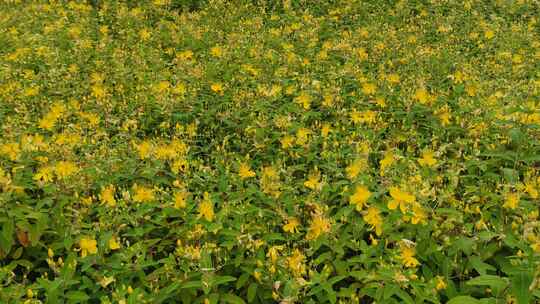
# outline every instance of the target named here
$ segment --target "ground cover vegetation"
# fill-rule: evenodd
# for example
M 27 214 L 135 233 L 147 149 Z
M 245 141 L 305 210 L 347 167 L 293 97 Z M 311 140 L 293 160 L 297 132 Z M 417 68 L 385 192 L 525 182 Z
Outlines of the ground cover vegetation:
M 535 303 L 540 297 L 540 47 L 539 2 L 531 0 L 317 1 L 1 1 L 0 10 L 0 303 Z

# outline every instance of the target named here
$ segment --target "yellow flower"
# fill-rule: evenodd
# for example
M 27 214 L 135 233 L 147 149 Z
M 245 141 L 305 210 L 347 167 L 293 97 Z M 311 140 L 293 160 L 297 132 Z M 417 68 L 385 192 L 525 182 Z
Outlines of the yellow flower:
M 135 193 L 133 197 L 133 201 L 139 203 L 143 202 L 147 202 L 155 200 L 153 189 L 148 188 L 134 184 L 133 189 Z
M 21 146 L 22 150 L 27 151 L 38 151 L 44 148 L 46 145 L 44 141 L 44 137 L 41 135 L 26 135 L 21 138 Z
M 368 199 L 370 198 L 372 194 L 368 189 L 368 188 L 362 185 L 358 185 L 360 186 L 357 186 L 354 194 L 349 199 L 350 203 L 356 205 L 356 209 L 359 211 L 362 210 Z
M 415 257 L 416 253 L 415 249 L 412 245 L 404 243 L 401 243 L 400 248 L 400 257 L 399 257 L 405 267 L 409 267 L 412 268 L 417 266 L 421 264 L 419 262 Z
M 151 142 L 147 141 L 144 141 L 137 145 L 136 144 L 136 148 L 139 154 L 140 159 L 145 159 L 149 157 L 151 155 L 153 146 Z
M 367 167 L 367 163 L 365 159 L 357 159 L 348 166 L 345 170 L 348 178 L 352 180 L 353 179 L 357 177 L 359 173 Z
M 72 162 L 68 161 L 61 161 L 56 164 L 56 165 L 54 170 L 58 178 L 62 179 L 66 178 L 75 173 L 78 171 L 78 167 Z
M 388 202 L 388 208 L 392 210 L 394 210 L 399 206 L 401 211 L 404 213 L 408 210 L 408 205 L 414 203 L 416 199 L 415 196 L 407 192 L 403 191 L 396 187 L 390 187 L 389 191 L 392 198 L 393 199 Z
M 9 174 L 7 174 L 0 166 L 0 189 L 8 188 L 11 183 L 11 179 Z
M 193 51 L 190 50 L 187 50 L 179 52 L 176 56 L 179 60 L 186 61 L 192 60 L 194 55 Z
M 353 123 L 359 123 L 363 122 L 363 117 L 362 112 L 360 112 L 355 109 L 353 109 L 350 114 L 350 117 Z
M 425 104 L 429 102 L 431 97 L 427 90 L 424 88 L 419 88 L 421 89 L 417 89 L 414 96 L 414 99 L 420 102 L 421 104 Z
M 151 36 L 151 34 L 149 30 L 145 28 L 144 28 L 139 31 L 139 37 L 144 41 L 148 40 Z
M 187 91 L 185 84 L 181 83 L 177 83 L 172 89 L 172 93 L 174 94 L 181 95 L 185 94 Z
M 474 85 L 467 85 L 465 88 L 465 90 L 470 97 L 473 97 L 477 95 L 477 92 L 478 88 Z
M 446 105 L 442 107 L 442 108 L 435 112 L 435 113 L 441 121 L 441 125 L 446 126 L 450 124 L 451 116 L 450 110 L 447 105 Z
M 212 47 L 210 51 L 211 55 L 218 58 L 223 56 L 223 50 L 220 46 L 216 45 L 217 46 Z
M 188 196 L 188 192 L 184 191 L 179 191 L 174 194 L 174 204 L 175 208 L 179 209 L 187 207 L 186 206 L 186 200 Z
M 43 182 L 45 183 L 52 182 L 54 177 L 54 168 L 50 166 L 47 166 L 39 168 L 36 174 L 34 174 L 33 179 L 37 181 Z
M 515 209 L 517 208 L 519 204 L 520 198 L 518 193 L 508 193 L 505 198 L 505 202 L 503 206 L 504 208 L 511 209 Z
M 204 195 L 203 199 L 199 206 L 199 217 L 202 217 L 208 221 L 213 221 L 214 217 L 214 206 L 210 198 L 209 192 L 205 192 Z
M 528 193 L 530 197 L 534 199 L 538 198 L 539 194 L 538 190 L 536 189 L 535 184 L 534 184 L 530 182 L 529 183 L 525 183 L 525 186 L 524 191 Z
M 396 282 L 400 283 L 404 283 L 409 281 L 409 279 L 404 275 L 400 272 L 396 272 L 393 278 Z
M 297 233 L 298 231 L 298 227 L 300 224 L 299 220 L 295 218 L 290 218 L 289 220 L 288 218 L 287 224 L 283 225 L 283 227 L 282 227 L 285 232 L 292 233 Z
M 415 205 L 414 203 L 412 210 L 413 214 L 411 219 L 411 223 L 414 224 L 424 224 L 427 218 L 427 214 L 426 213 L 420 204 L 416 203 Z
M 291 256 L 287 258 L 287 264 L 289 268 L 292 272 L 295 277 L 299 277 L 303 275 L 304 274 L 306 270 L 306 266 L 304 264 L 305 256 L 297 249 L 296 248 Z
M 110 207 L 114 207 L 116 205 L 116 201 L 114 197 L 115 193 L 115 188 L 113 185 L 109 185 L 109 186 L 103 188 L 101 191 L 100 195 L 99 195 L 101 202 L 106 204 Z
M 210 87 L 212 91 L 221 95 L 223 95 L 224 89 L 222 84 L 220 83 L 212 83 Z
M 306 128 L 301 128 L 297 130 L 296 140 L 297 144 L 302 145 L 306 144 L 308 140 L 308 136 L 311 134 L 311 130 L 310 130 Z
M 254 271 L 253 274 L 254 278 L 259 282 L 261 281 L 262 275 L 260 271 Z
M 310 109 L 311 101 L 311 96 L 305 92 L 302 92 L 299 96 L 294 99 L 295 102 L 303 106 L 303 108 L 307 110 Z
M 249 64 L 245 64 L 241 66 L 246 73 L 252 74 L 250 75 L 255 76 L 259 75 L 260 71 L 256 68 Z
M 368 84 L 367 82 L 362 84 L 362 93 L 366 95 L 371 95 L 375 94 L 377 88 L 375 84 L 369 83 Z
M 97 241 L 93 239 L 87 238 L 83 238 L 79 241 L 79 245 L 82 257 L 85 257 L 89 254 L 96 254 L 97 252 Z
M 100 83 L 104 81 L 105 79 L 105 78 L 104 74 L 96 72 L 92 72 L 90 76 L 90 79 L 91 83 Z
M 538 241 L 537 241 L 534 243 L 530 245 L 534 252 L 536 253 L 540 253 L 540 240 Z
M 91 196 L 86 196 L 88 197 L 83 197 L 81 198 L 81 202 L 85 205 L 89 206 L 91 205 L 93 201 L 93 197 Z
M 90 126 L 96 126 L 99 124 L 100 118 L 97 114 L 93 113 L 91 113 L 79 112 L 79 114 L 83 119 L 87 120 Z
M 91 87 L 91 95 L 95 97 L 97 99 L 102 99 L 107 95 L 107 91 L 105 87 L 101 84 L 99 83 L 97 84 L 93 84 Z
M 374 235 L 370 233 L 369 238 L 371 242 L 372 247 L 373 246 L 377 246 L 378 244 L 378 240 L 373 236 Z
M 371 225 L 371 229 L 375 229 L 375 232 L 379 237 L 382 233 L 382 223 L 383 225 L 381 214 L 380 216 L 380 211 L 377 207 L 373 206 L 370 206 L 364 214 L 363 219 L 367 224 Z
M 331 224 L 329 220 L 323 216 L 321 215 L 317 215 L 313 217 L 313 218 L 307 234 L 306 237 L 307 240 L 311 240 L 316 239 L 324 233 L 328 233 L 329 232 L 331 228 Z
M 277 178 L 278 178 L 278 173 L 276 169 L 271 166 L 268 166 L 263 168 L 263 177 L 272 178 L 270 179 Z
M 369 56 L 365 48 L 361 47 L 362 48 L 358 48 L 356 52 L 358 56 L 361 61 L 367 60 Z
M 386 107 L 386 105 L 387 105 L 385 100 L 383 99 L 385 98 L 379 97 L 375 99 L 375 101 L 376 105 L 382 108 Z
M 120 248 L 120 244 L 117 241 L 115 237 L 111 237 L 108 242 L 108 243 L 110 250 L 116 250 Z
M 255 172 L 251 169 L 249 165 L 243 162 L 242 162 L 239 167 L 239 173 L 238 171 L 239 176 L 243 179 L 254 177 L 256 176 Z
M 200 246 L 186 245 L 188 246 L 181 246 L 181 242 L 177 242 L 178 247 L 177 248 L 177 252 L 181 253 L 183 256 L 192 260 L 200 260 L 202 255 L 201 249 Z
M 38 126 L 43 129 L 48 130 L 52 130 L 58 119 L 61 117 L 65 110 L 65 106 L 62 104 L 54 104 L 46 115 L 38 122 Z
M 189 169 L 189 164 L 188 160 L 184 158 L 182 158 L 175 160 L 171 165 L 171 170 L 176 173 L 185 172 Z
M 478 230 L 483 230 L 488 229 L 488 228 L 485 222 L 481 217 L 475 224 L 475 228 Z
M 169 145 L 165 144 L 163 145 L 158 145 L 154 151 L 154 154 L 157 159 L 164 160 L 171 160 L 176 158 L 178 150 L 173 145 Z
M 170 82 L 166 80 L 163 80 L 153 85 L 154 93 L 162 95 L 168 92 L 171 86 Z
M 331 125 L 328 123 L 326 123 L 322 125 L 321 130 L 321 136 L 325 138 L 327 137 L 331 130 Z
M 350 114 L 352 122 L 355 123 L 364 123 L 371 124 L 375 122 L 376 122 L 377 112 L 369 110 L 363 111 L 358 111 L 355 109 L 353 109 Z
M 281 193 L 280 188 L 281 188 L 279 175 L 276 169 L 271 166 L 263 167 L 263 172 L 260 181 L 260 185 L 264 193 L 269 194 L 276 198 L 279 197 Z
M 19 143 L 5 143 L 7 144 L 0 145 L 0 154 L 3 154 L 8 156 L 11 161 L 14 161 L 18 159 L 21 151 Z
M 323 183 L 319 182 L 320 178 L 320 172 L 316 170 L 309 175 L 308 180 L 307 179 L 304 183 L 304 186 L 312 190 L 320 190 L 322 186 L 322 184 Z
M 436 279 L 436 290 L 441 290 L 446 289 L 447 285 L 445 281 L 444 282 L 444 277 L 441 276 L 437 276 Z
M 268 249 L 268 251 L 265 257 L 269 257 L 272 264 L 274 264 L 276 263 L 279 256 L 279 251 L 283 250 L 284 247 L 282 246 L 273 246 Z
M 396 84 L 400 83 L 400 76 L 398 74 L 394 73 L 390 74 L 387 77 L 388 82 L 393 83 L 391 84 Z
M 323 97 L 322 105 L 325 107 L 332 107 L 336 99 L 335 97 L 329 94 L 328 94 Z
M 293 146 L 295 138 L 293 136 L 289 135 L 285 135 L 281 140 L 280 138 L 281 146 L 284 150 L 285 149 L 291 148 Z
M 436 165 L 437 164 L 437 160 L 434 157 L 434 153 L 431 151 L 426 151 L 422 153 L 422 158 L 418 159 L 419 164 L 423 166 L 427 166 L 432 167 Z
M 393 164 L 395 160 L 392 151 L 387 151 L 384 155 L 384 156 L 382 160 L 380 160 L 380 175 L 383 176 L 384 176 L 384 174 L 385 170 Z

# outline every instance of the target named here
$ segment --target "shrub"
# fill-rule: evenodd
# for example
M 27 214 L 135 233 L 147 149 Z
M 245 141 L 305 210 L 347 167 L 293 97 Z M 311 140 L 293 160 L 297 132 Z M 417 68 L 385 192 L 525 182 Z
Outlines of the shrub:
M 0 303 L 501 303 L 532 303 L 540 298 L 539 287 L 540 84 L 537 3 L 532 1 L 173 1 L 3 1 L 0 5 L 0 148 Z

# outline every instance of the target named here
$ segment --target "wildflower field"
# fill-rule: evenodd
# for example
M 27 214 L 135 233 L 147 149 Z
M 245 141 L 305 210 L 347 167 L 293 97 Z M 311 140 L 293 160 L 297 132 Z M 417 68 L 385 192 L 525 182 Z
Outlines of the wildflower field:
M 285 303 L 448 303 L 453 304 L 540 303 L 540 2 L 533 0 L 328 0 L 86 1 L 0 1 L 0 303 Z

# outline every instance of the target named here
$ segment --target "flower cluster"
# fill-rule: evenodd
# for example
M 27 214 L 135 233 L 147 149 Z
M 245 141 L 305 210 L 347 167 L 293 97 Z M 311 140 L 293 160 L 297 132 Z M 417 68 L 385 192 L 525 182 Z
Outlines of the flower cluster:
M 487 298 L 486 303 L 531 303 L 540 299 L 540 67 L 539 2 L 532 0 L 504 1 L 374 1 L 362 0 L 312 1 L 174 1 L 28 1 L 0 0 L 0 297 L 0 303 L 274 303 L 480 303 L 479 298 Z

